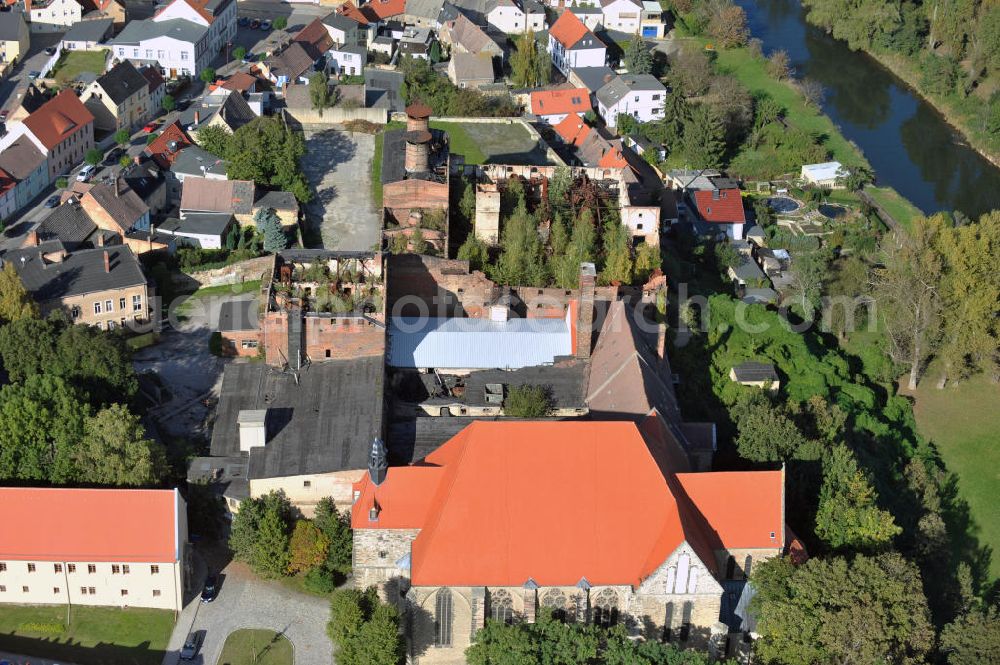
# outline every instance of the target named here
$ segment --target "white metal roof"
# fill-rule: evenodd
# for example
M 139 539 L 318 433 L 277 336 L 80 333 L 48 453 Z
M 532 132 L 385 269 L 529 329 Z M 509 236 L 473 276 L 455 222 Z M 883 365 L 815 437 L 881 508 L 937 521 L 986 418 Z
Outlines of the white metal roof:
M 552 363 L 557 356 L 573 355 L 572 332 L 568 314 L 566 319 L 510 319 L 506 321 L 492 321 L 487 319 L 392 317 L 389 326 L 389 364 L 396 367 L 458 369 L 514 369 Z
M 838 174 L 842 168 L 842 163 L 835 161 L 825 163 L 802 165 L 802 175 L 814 181 L 832 180 L 838 177 Z

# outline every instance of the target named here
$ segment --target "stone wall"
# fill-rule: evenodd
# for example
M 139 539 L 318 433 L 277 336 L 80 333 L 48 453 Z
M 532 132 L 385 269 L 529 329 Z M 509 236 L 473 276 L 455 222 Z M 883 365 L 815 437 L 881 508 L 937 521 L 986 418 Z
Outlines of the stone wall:
M 419 529 L 388 529 L 367 528 L 354 530 L 352 566 L 355 588 L 364 589 L 373 585 L 382 587 L 395 578 L 409 577 L 409 570 L 401 570 L 395 563 L 411 552 L 411 544 L 419 532 Z
M 416 179 L 405 179 L 383 185 L 383 207 L 396 211 L 397 217 L 401 216 L 400 211 L 408 211 L 414 209 L 448 209 L 449 201 L 449 188 L 447 183 Z
M 365 108 L 348 109 L 340 107 L 336 107 L 324 109 L 322 114 L 310 107 L 289 107 L 284 110 L 286 119 L 291 123 L 298 124 L 305 128 L 329 129 L 333 124 L 340 124 L 354 120 L 361 120 L 377 124 L 386 124 L 388 120 L 388 113 L 387 109 Z
M 303 320 L 303 331 L 304 351 L 309 360 L 316 362 L 332 359 L 346 359 L 382 355 L 385 349 L 385 326 L 366 317 L 356 316 L 315 315 L 306 314 Z M 265 361 L 270 365 L 281 366 L 287 363 L 289 315 L 286 311 L 267 312 L 262 321 L 262 339 L 265 346 Z
M 273 275 L 275 255 L 268 255 L 238 262 L 230 265 L 215 269 L 182 274 L 175 276 L 175 281 L 183 285 L 190 284 L 192 279 L 202 287 L 230 284 L 234 284 L 261 279 L 266 275 Z
M 306 518 L 314 517 L 316 506 L 321 499 L 331 496 L 339 509 L 349 508 L 353 500 L 353 484 L 361 480 L 366 471 L 362 470 L 346 470 L 328 473 L 254 479 L 250 479 L 250 493 L 252 497 L 259 497 L 278 490 L 283 491 L 293 505 L 301 511 Z

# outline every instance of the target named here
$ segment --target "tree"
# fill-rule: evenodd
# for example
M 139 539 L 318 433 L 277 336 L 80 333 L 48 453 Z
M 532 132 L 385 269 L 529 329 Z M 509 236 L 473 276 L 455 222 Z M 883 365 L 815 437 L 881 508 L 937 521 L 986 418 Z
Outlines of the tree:
M 119 166 L 123 169 L 127 169 L 132 163 L 132 158 L 125 154 L 120 157 L 118 162 Z
M 161 101 L 161 106 L 163 110 L 167 113 L 172 112 L 176 107 L 176 100 L 172 95 L 166 94 Z
M 332 99 L 332 95 L 327 75 L 323 72 L 315 72 L 309 78 L 309 91 L 313 109 L 317 111 L 321 118 L 324 109 L 331 106 Z
M 754 118 L 754 103 L 750 92 L 739 80 L 732 76 L 724 75 L 715 78 L 710 85 L 709 96 L 712 104 L 722 119 L 726 129 L 726 136 L 729 143 L 734 145 L 738 143 L 750 128 Z
M 636 132 L 639 125 L 638 121 L 630 114 L 621 113 L 616 116 L 615 123 L 615 130 L 619 136 L 629 136 Z
M 265 251 L 273 253 L 287 248 L 289 241 L 288 236 L 282 227 L 280 218 L 274 209 L 267 209 L 261 208 L 254 216 L 254 220 L 258 231 L 264 236 L 264 240 L 263 247 Z
M 652 73 L 653 63 L 652 53 L 640 37 L 637 36 L 627 43 L 622 61 L 630 74 L 648 74 Z
M 824 282 L 828 276 L 828 266 L 831 258 L 828 250 L 823 249 L 808 251 L 801 251 L 795 254 L 790 273 L 792 289 L 798 296 L 803 317 L 811 319 L 820 308 Z
M 894 523 L 892 515 L 878 507 L 876 493 L 865 474 L 859 469 L 853 454 L 845 445 L 837 445 L 826 454 L 823 463 L 823 479 L 816 518 L 816 534 L 831 547 L 836 549 L 871 550 L 887 545 L 902 530 Z
M 282 16 L 277 16 L 272 22 L 273 27 L 278 30 L 283 30 L 288 26 L 288 21 L 286 17 Z
M 462 195 L 459 204 L 459 211 L 461 215 L 468 223 L 468 228 L 472 229 L 475 220 L 476 204 L 476 196 L 475 185 L 465 182 Z
M 684 153 L 693 168 L 713 168 L 721 166 L 725 149 L 725 129 L 717 111 L 711 107 L 703 105 L 696 108 L 692 113 L 691 121 L 685 126 L 684 135 Z
M 227 156 L 232 135 L 224 128 L 218 125 L 210 125 L 197 130 L 195 138 L 199 146 L 205 150 L 213 154 L 223 158 Z
M 570 241 L 563 255 L 554 255 L 554 277 L 556 284 L 561 288 L 568 289 L 579 288 L 580 264 L 586 262 L 593 263 L 596 257 L 596 232 L 589 209 L 585 209 L 579 216 L 574 224 Z
M 874 174 L 869 167 L 861 165 L 844 167 L 837 177 L 837 182 L 851 192 L 857 192 L 863 189 L 865 185 L 874 182 Z
M 711 62 L 706 54 L 700 49 L 693 46 L 685 45 L 680 50 L 674 61 L 670 70 L 670 75 L 673 86 L 677 87 L 685 97 L 700 95 L 706 90 L 714 74 Z
M 485 242 L 484 242 L 473 233 L 470 233 L 457 252 L 457 259 L 469 261 L 471 270 L 482 270 L 489 265 L 489 252 Z
M 769 75 L 779 81 L 788 78 L 791 74 L 790 58 L 787 52 L 783 50 L 776 50 L 768 57 L 767 70 Z
M 81 477 L 97 484 L 119 486 L 148 486 L 157 483 L 162 477 L 166 469 L 166 455 L 162 445 L 145 437 L 145 430 L 139 418 L 121 404 L 112 404 L 87 420 L 83 437 L 75 451 L 74 460 Z
M 159 136 L 159 134 L 155 133 L 151 133 L 147 135 L 146 140 L 146 146 L 150 145 L 156 141 L 156 140 Z
M 373 586 L 363 593 L 355 589 L 341 589 L 334 592 L 331 601 L 331 619 L 328 625 L 328 633 L 337 648 L 337 662 L 343 665 L 398 665 L 404 654 L 404 643 L 399 631 L 399 614 L 395 607 L 380 601 Z
M 949 665 L 977 665 L 1000 662 L 1000 611 L 995 607 L 988 607 L 981 609 L 975 607 L 945 627 L 941 635 L 941 650 L 946 656 Z
M 216 73 L 215 69 L 209 67 L 202 70 L 199 75 L 199 79 L 206 84 L 213 83 L 216 79 Z
M 746 15 L 742 8 L 733 4 L 721 4 L 713 13 L 708 26 L 708 33 L 724 47 L 728 48 L 745 45 L 749 34 Z
M 89 165 L 93 166 L 97 166 L 103 159 L 103 155 L 101 151 L 95 148 L 92 148 L 86 152 L 84 161 Z
M 538 286 L 545 283 L 545 267 L 541 241 L 534 218 L 529 214 L 522 202 L 515 210 L 504 226 L 500 241 L 501 252 L 494 269 L 495 279 L 509 285 Z
M 533 31 L 529 29 L 528 31 L 514 38 L 515 50 L 510 56 L 511 80 L 515 87 L 526 88 L 532 88 L 547 84 L 551 74 L 551 61 L 547 52 L 539 47 Z
M 872 271 L 872 293 L 889 346 L 888 351 L 893 360 L 909 367 L 908 389 L 915 390 L 925 362 L 940 341 L 942 308 L 940 289 L 943 267 L 942 258 L 936 248 L 938 234 L 944 222 L 938 217 L 934 220 L 916 218 L 910 233 L 898 231 L 886 237 L 881 244 L 883 266 Z
M 256 573 L 265 577 L 278 577 L 286 574 L 288 562 L 289 533 L 292 521 L 292 505 L 282 491 L 273 491 L 261 497 L 247 499 L 242 502 L 239 511 L 234 517 L 230 533 L 229 546 L 236 559 L 249 564 Z
M 7 322 L 18 321 L 25 318 L 36 319 L 39 315 L 38 307 L 25 287 L 16 271 L 12 261 L 6 261 L 0 271 L 0 321 Z
M 429 53 L 430 63 L 435 64 L 441 62 L 442 56 L 440 44 L 436 39 L 432 42 Z
M 131 135 L 128 129 L 119 129 L 114 133 L 113 138 L 116 144 L 123 147 L 129 144 L 131 140 Z
M 288 573 L 293 574 L 307 571 L 326 562 L 329 554 L 330 540 L 314 523 L 306 520 L 297 520 L 289 544 L 289 550 Z
M 660 248 L 647 242 L 638 245 L 635 261 L 635 271 L 639 281 L 644 283 L 649 280 L 654 270 L 661 269 L 662 263 Z
M 291 129 L 280 117 L 259 117 L 236 130 L 227 141 L 227 148 L 223 157 L 227 158 L 227 174 L 232 179 L 251 180 L 260 185 L 269 186 L 290 192 L 301 202 L 308 202 L 313 196 L 300 165 L 300 160 L 305 153 L 305 144 L 302 132 Z
M 803 663 L 919 663 L 930 650 L 935 638 L 917 567 L 895 552 L 873 557 L 858 555 L 853 558 L 812 558 L 799 566 L 793 565 L 788 557 L 773 558 L 754 567 L 751 579 L 758 592 L 750 607 L 757 617 L 759 638 L 755 645 L 759 656 L 766 662 L 796 665 Z
M 602 274 L 602 280 L 610 284 L 616 284 L 628 285 L 632 283 L 634 267 L 632 256 L 631 240 L 628 230 L 616 217 L 606 222 L 603 239 L 605 258 Z
M 809 105 L 813 107 L 818 108 L 822 105 L 825 99 L 825 91 L 822 85 L 814 79 L 809 78 L 805 78 L 798 82 L 797 86 L 805 101 Z
M 793 458 L 806 443 L 806 439 L 795 423 L 789 418 L 785 409 L 772 403 L 766 395 L 756 389 L 744 393 L 731 410 L 733 421 L 737 424 L 738 434 L 736 442 L 740 456 L 748 460 L 760 462 L 774 462 Z
M 267 510 L 261 516 L 258 526 L 256 542 L 254 543 L 250 565 L 257 574 L 265 578 L 275 578 L 283 576 L 289 568 L 289 526 L 287 518 L 277 511 Z
M 573 177 L 571 169 L 565 166 L 559 166 L 554 169 L 551 177 L 548 183 L 548 195 L 550 204 L 557 206 L 565 204 L 569 193 L 573 185 Z
M 235 60 L 239 60 L 241 61 L 245 59 L 247 54 L 247 49 L 243 46 L 238 46 L 232 50 L 233 56 Z
M 552 408 L 552 398 L 548 387 L 537 385 L 515 385 L 508 388 L 508 393 L 504 401 L 504 414 L 509 417 L 532 418 L 540 418 L 548 415 Z
M 324 497 L 317 505 L 313 522 L 329 541 L 329 546 L 325 568 L 345 576 L 352 572 L 353 538 L 350 522 L 350 511 L 342 513 L 338 511 L 332 498 Z

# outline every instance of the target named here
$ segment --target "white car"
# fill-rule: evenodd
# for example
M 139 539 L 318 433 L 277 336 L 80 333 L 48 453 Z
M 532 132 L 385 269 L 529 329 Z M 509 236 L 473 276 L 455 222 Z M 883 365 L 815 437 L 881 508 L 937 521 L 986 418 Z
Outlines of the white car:
M 78 182 L 86 182 L 90 180 L 94 173 L 97 168 L 93 165 L 87 165 L 79 172 L 76 178 Z

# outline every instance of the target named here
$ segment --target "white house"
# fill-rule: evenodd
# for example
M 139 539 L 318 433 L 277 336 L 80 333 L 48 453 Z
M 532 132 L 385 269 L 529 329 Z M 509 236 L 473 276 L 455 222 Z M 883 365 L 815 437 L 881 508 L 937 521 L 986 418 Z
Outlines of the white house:
M 663 10 L 659 2 L 652 0 L 642 0 L 641 25 L 641 37 L 646 38 L 661 39 L 665 37 L 666 27 L 663 17 Z
M 630 34 L 639 34 L 642 7 L 639 0 L 601 0 L 601 5 L 603 18 L 602 22 L 605 28 Z
M 803 165 L 801 168 L 801 178 L 808 183 L 823 187 L 829 187 L 831 188 L 841 186 L 837 181 L 838 177 L 845 175 L 845 170 L 842 164 L 836 161 L 831 162 Z
M 578 67 L 602 67 L 606 61 L 606 46 L 584 24 L 578 17 L 569 11 L 565 11 L 550 29 L 548 50 L 553 63 L 564 75 L 568 76 L 570 69 Z
M 209 30 L 206 26 L 184 19 L 174 19 L 167 21 L 142 20 L 130 22 L 126 27 L 113 41 L 113 57 L 119 60 L 129 59 L 137 64 L 152 64 L 158 66 L 165 77 L 173 79 L 183 75 L 196 76 L 206 67 L 213 57 L 213 53 L 209 47 Z
M 664 101 L 667 88 L 653 76 L 648 74 L 635 75 L 627 74 L 618 76 L 598 90 L 596 94 L 598 112 L 609 127 L 616 127 L 618 116 L 622 114 L 631 116 L 640 122 L 655 121 L 664 117 Z
M 345 45 L 343 46 L 334 46 L 326 55 L 329 66 L 330 73 L 336 75 L 362 75 L 364 70 L 364 65 L 367 58 L 367 52 L 364 47 L 356 45 Z
M 487 23 L 505 34 L 521 34 L 529 30 L 536 32 L 544 30 L 545 26 L 545 15 L 544 8 L 533 0 L 489 0 L 486 6 L 486 17 Z
M 65 32 L 67 28 L 81 21 L 82 15 L 82 5 L 76 0 L 23 0 L 27 11 L 27 17 L 32 32 Z
M 359 44 L 359 24 L 354 20 L 337 12 L 333 12 L 321 20 L 331 38 L 334 43 L 342 45 L 355 44 Z
M 190 21 L 207 29 L 207 46 L 210 60 L 224 48 L 227 43 L 235 39 L 237 27 L 237 9 L 236 0 L 174 0 L 156 13 L 151 20 L 158 23 L 180 20 Z
M 603 18 L 603 14 L 599 4 L 579 4 L 581 5 L 571 6 L 565 10 L 572 13 L 583 22 L 586 27 L 591 30 L 597 30 L 601 25 Z

